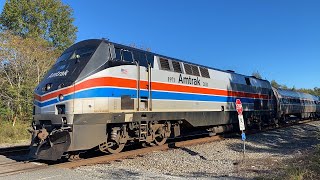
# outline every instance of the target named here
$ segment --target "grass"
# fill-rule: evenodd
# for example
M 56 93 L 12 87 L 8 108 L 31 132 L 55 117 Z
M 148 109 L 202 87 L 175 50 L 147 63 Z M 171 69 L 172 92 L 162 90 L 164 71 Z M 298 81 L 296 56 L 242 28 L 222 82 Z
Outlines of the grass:
M 268 176 L 257 177 L 257 179 L 270 180 L 270 179 L 281 180 L 312 180 L 316 180 L 320 179 L 320 144 L 318 144 L 315 149 L 309 152 L 308 153 L 294 159 L 288 160 L 278 167 L 274 167 L 274 173 L 273 173 Z
M 285 173 L 286 177 L 285 179 L 296 180 L 303 180 L 304 178 L 305 177 L 310 175 L 308 175 L 309 173 L 308 168 L 302 167 L 297 167 L 291 166 L 287 168 Z
M 0 144 L 5 143 L 15 143 L 20 142 L 24 140 L 29 140 L 31 136 L 29 132 L 27 130 L 30 126 L 31 125 L 27 122 L 16 122 L 14 127 L 11 122 L 3 121 L 1 122 L 0 123 Z

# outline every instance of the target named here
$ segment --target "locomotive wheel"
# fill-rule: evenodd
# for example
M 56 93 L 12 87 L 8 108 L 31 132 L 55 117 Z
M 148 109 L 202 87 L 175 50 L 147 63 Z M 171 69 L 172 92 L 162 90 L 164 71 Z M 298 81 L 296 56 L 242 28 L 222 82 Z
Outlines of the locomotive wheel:
M 99 145 L 99 149 L 101 152 L 114 154 L 117 153 L 121 152 L 123 149 L 125 145 L 126 144 L 118 144 L 115 142 L 113 142 L 113 145 L 109 147 L 108 148 L 108 144 L 107 143 L 103 143 Z
M 105 142 L 99 145 L 99 150 L 104 153 L 108 153 L 107 148 L 108 148 L 108 144 Z
M 167 139 L 167 137 L 165 137 L 165 128 L 163 125 L 162 127 L 158 129 L 155 135 L 156 135 L 154 142 L 156 145 L 160 146 L 164 144 L 165 144 L 165 143 Z
M 118 153 L 122 151 L 125 145 L 126 144 L 116 144 L 116 143 L 112 146 L 107 148 L 107 151 L 112 154 Z
M 159 136 L 155 138 L 154 142 L 159 146 L 164 145 L 167 139 L 166 137 Z
M 128 139 L 128 134 L 126 130 L 126 126 L 124 125 L 121 127 L 115 126 L 111 128 L 110 134 L 108 135 L 107 133 L 108 140 L 109 141 L 99 145 L 99 147 L 100 151 L 113 154 L 121 152 L 123 150 Z

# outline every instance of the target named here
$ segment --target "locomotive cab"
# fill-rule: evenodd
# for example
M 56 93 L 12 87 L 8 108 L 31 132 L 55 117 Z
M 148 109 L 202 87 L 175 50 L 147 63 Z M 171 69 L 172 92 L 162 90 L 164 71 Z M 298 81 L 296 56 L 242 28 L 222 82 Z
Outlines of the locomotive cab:
M 33 120 L 32 124 L 33 128 L 33 133 L 30 151 L 30 158 L 54 160 L 59 159 L 62 155 L 69 147 L 71 143 L 74 117 L 74 84 L 80 81 L 101 68 L 107 61 L 110 56 L 108 45 L 100 40 L 87 40 L 78 43 L 65 50 L 39 84 L 34 91 L 35 95 L 33 116 Z
M 34 92 L 35 93 L 33 123 L 33 132 L 30 155 L 32 158 L 39 159 L 55 160 L 60 159 L 64 152 L 91 148 L 101 143 L 101 139 L 105 139 L 105 134 L 106 124 L 97 124 L 95 120 L 99 123 L 99 119 L 107 119 L 112 117 L 93 115 L 94 112 L 108 112 L 109 97 L 105 98 L 109 92 L 112 97 L 115 92 L 104 91 L 104 89 L 100 88 L 90 90 L 90 86 L 95 86 L 99 87 L 108 85 L 111 77 L 113 76 L 113 69 L 119 66 L 132 66 L 135 70 L 139 67 L 150 67 L 153 63 L 153 56 L 149 54 L 136 49 L 133 51 L 124 46 L 103 40 L 94 39 L 82 41 L 73 45 L 62 53 L 55 63 L 36 88 Z M 95 77 L 109 72 L 110 79 Z M 89 139 L 86 133 L 95 133 L 97 138 Z M 80 140 L 85 139 L 92 143 L 79 142 L 81 143 L 72 143 Z M 92 97 L 104 97 L 103 99 L 97 100 Z M 122 74 L 127 74 L 126 70 L 121 70 Z M 80 89 L 86 89 L 84 92 Z M 73 135 L 78 133 L 82 135 Z M 101 104 L 96 106 L 93 104 Z

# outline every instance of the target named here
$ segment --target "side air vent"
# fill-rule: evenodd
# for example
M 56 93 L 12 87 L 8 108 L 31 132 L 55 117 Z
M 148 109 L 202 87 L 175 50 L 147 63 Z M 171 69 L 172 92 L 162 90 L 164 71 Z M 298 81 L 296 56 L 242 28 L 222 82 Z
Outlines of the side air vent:
M 188 64 L 184 64 L 185 73 L 191 75 L 192 75 L 192 70 L 191 65 Z
M 182 73 L 182 70 L 179 62 L 175 61 L 172 61 L 172 65 L 173 65 L 174 72 Z
M 200 68 L 201 76 L 203 77 L 210 78 L 210 76 L 207 68 L 199 67 Z
M 197 66 L 191 65 L 192 69 L 192 74 L 196 76 L 200 76 L 200 74 L 199 70 Z
M 170 67 L 168 59 L 160 58 L 160 62 L 161 70 L 166 70 L 170 71 Z

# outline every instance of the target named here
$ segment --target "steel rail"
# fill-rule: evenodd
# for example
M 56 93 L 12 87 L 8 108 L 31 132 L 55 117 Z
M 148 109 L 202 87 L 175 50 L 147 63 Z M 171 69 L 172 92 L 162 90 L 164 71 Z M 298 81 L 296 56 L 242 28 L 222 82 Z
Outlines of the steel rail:
M 17 153 L 21 154 L 29 152 L 29 144 L 28 146 L 24 145 L 26 146 L 16 146 L 8 147 L 0 148 L 0 155 L 4 155 L 17 154 Z

